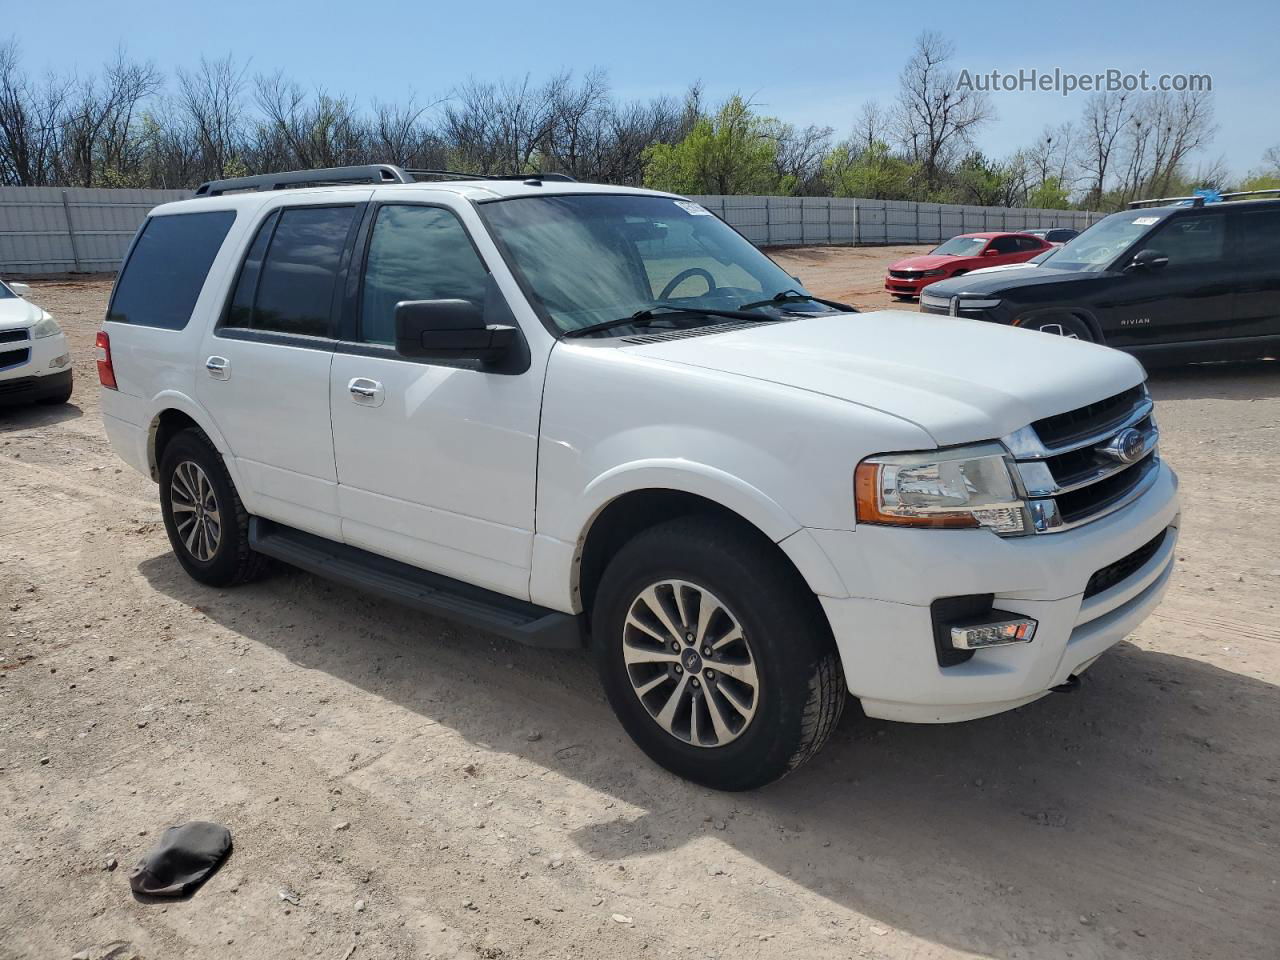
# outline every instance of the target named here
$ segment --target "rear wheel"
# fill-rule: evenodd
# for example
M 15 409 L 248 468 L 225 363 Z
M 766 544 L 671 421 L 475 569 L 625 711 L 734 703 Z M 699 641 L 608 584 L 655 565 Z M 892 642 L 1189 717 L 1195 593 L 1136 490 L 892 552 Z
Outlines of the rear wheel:
M 647 530 L 625 545 L 608 565 L 598 589 L 592 620 L 593 644 L 598 668 L 610 702 L 633 740 L 657 763 L 676 774 L 709 787 L 726 790 L 748 790 L 780 778 L 815 754 L 832 732 L 845 700 L 844 682 L 829 629 L 812 594 L 771 543 L 753 532 L 707 518 L 680 518 Z
M 228 586 L 252 579 L 260 572 L 265 558 L 249 549 L 248 517 L 219 453 L 201 431 L 187 428 L 174 436 L 164 449 L 159 470 L 161 503 L 164 522 L 175 555 L 188 574 L 200 582 L 215 586 Z
M 1088 325 L 1077 317 L 1067 314 L 1052 314 L 1031 319 L 1016 325 L 1027 329 L 1034 330 L 1066 338 L 1094 342 L 1095 338 Z

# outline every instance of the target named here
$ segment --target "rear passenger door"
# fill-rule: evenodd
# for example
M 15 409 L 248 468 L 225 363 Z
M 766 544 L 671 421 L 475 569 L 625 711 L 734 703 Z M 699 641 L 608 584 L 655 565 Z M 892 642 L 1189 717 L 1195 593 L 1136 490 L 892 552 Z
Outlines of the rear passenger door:
M 372 194 L 342 191 L 342 203 L 320 202 L 275 207 L 264 214 L 240 265 L 220 323 L 206 338 L 197 373 L 198 395 L 225 438 L 247 490 L 241 491 L 250 512 L 326 537 L 341 538 L 329 405 L 329 372 L 333 354 L 342 275 L 363 204 L 356 202 Z
M 330 395 L 343 539 L 354 546 L 522 599 L 528 599 L 533 535 L 538 423 L 545 361 L 498 371 L 472 362 L 406 359 L 395 353 L 394 309 L 400 301 L 458 298 L 478 303 L 489 313 L 507 305 L 459 215 L 469 213 L 443 204 L 388 202 L 371 208 L 358 245 L 365 259 L 362 277 L 353 269 L 348 288 L 347 328 L 333 360 Z
M 1235 293 L 1231 326 L 1234 336 L 1280 336 L 1280 206 L 1229 213 L 1229 227 L 1233 237 L 1233 272 L 1235 276 Z

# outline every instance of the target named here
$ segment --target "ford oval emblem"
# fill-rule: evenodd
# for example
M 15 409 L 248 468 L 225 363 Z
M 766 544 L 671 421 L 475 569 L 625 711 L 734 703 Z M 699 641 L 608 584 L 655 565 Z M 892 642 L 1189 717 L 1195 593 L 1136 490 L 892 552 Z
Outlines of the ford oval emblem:
M 1100 451 L 1106 455 L 1122 463 L 1131 464 L 1141 459 L 1145 452 L 1146 444 L 1146 437 L 1140 430 L 1133 428 L 1126 428 L 1114 436 Z

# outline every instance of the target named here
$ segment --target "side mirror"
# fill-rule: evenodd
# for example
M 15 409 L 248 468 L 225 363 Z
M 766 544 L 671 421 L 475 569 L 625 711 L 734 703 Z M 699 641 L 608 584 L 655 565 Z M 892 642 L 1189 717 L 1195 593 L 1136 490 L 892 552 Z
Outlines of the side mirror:
M 448 360 L 477 360 L 485 364 L 495 364 L 502 360 L 518 340 L 517 327 L 500 324 L 487 324 L 481 306 L 469 300 L 442 299 L 437 300 L 403 301 L 396 305 L 394 315 L 397 353 L 405 358 Z
M 987 249 L 981 254 L 985 257 L 991 257 L 1000 255 L 1000 251 L 993 249 Z
M 1145 249 L 1138 252 L 1129 263 L 1128 270 L 1156 270 L 1166 268 L 1169 262 L 1167 255 L 1152 249 Z
M 28 284 L 17 282 L 9 282 L 7 285 L 14 293 L 21 297 L 26 298 L 30 292 L 31 288 Z

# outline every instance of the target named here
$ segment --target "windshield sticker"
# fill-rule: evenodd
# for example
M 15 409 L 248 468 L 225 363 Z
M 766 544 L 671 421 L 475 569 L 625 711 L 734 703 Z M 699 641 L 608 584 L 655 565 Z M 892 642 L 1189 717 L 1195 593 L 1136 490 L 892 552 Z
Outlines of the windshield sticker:
M 1158 223 L 1160 219 L 1159 217 L 1139 217 L 1133 221 L 1133 225 L 1149 226 Z
M 693 216 L 711 216 L 711 212 L 699 204 L 694 202 L 676 200 L 674 204 Z

